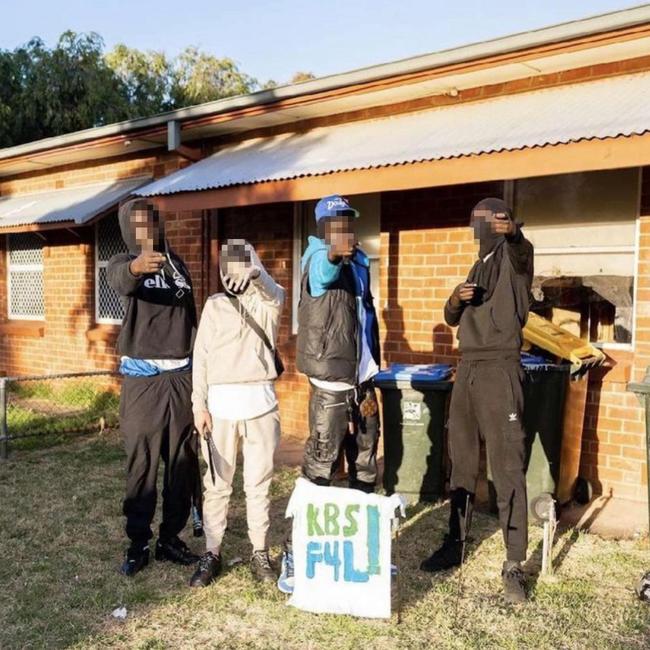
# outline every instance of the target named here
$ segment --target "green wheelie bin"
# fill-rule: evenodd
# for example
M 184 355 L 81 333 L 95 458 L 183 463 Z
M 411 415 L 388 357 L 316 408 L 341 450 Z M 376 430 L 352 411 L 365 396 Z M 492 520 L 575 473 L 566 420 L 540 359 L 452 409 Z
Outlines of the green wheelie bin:
M 383 485 L 387 494 L 400 493 L 411 505 L 420 501 L 434 501 L 443 497 L 445 484 L 444 466 L 445 448 L 445 437 L 444 432 L 449 396 L 452 386 L 450 379 L 452 370 L 450 365 L 416 365 L 394 364 L 375 377 L 375 384 L 382 392 L 383 415 L 384 471 Z

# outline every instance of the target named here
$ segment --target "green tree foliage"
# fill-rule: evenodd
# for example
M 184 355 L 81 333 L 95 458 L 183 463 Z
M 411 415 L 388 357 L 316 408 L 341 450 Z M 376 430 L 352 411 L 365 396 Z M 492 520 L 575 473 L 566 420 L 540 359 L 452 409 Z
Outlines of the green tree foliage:
M 103 56 L 103 40 L 95 33 L 77 35 L 73 32 L 64 32 L 54 48 L 48 49 L 40 39 L 36 38 L 12 52 L 0 51 L 0 146 L 6 146 L 56 135 L 124 119 L 128 114 L 128 105 L 119 80 L 105 62 Z
M 260 88 L 257 80 L 241 72 L 234 61 L 228 58 L 220 59 L 212 55 L 200 51 L 193 47 L 188 47 L 175 59 L 172 71 L 172 88 L 171 93 L 174 104 L 179 107 L 207 102 L 222 98 L 245 94 L 252 92 Z
M 313 73 L 309 72 L 297 71 L 293 76 L 290 81 L 291 84 L 294 84 L 315 79 L 317 77 Z
M 129 107 L 129 116 L 134 117 L 152 115 L 175 107 L 171 95 L 171 80 L 172 64 L 163 52 L 148 51 L 144 52 L 134 48 L 130 48 L 123 44 L 119 44 L 105 56 L 106 63 L 121 82 Z
M 171 59 L 162 51 L 142 51 L 120 43 L 106 54 L 102 37 L 95 33 L 79 34 L 67 30 L 53 48 L 48 48 L 41 39 L 35 38 L 12 51 L 0 50 L 0 148 L 127 119 L 147 116 L 183 107 L 277 87 L 277 82 L 270 80 L 263 84 L 241 71 L 232 59 L 220 58 L 190 46 Z M 295 83 L 314 78 L 312 73 L 297 72 L 290 82 Z

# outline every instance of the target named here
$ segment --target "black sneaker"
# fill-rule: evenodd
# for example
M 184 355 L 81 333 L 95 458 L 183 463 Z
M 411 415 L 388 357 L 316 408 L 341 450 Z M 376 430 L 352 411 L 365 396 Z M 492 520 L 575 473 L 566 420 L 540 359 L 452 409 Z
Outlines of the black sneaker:
M 199 560 L 199 556 L 191 552 L 185 543 L 177 536 L 167 540 L 158 540 L 156 545 L 155 558 L 158 561 L 170 561 L 174 563 L 187 566 L 193 564 Z
M 502 573 L 502 578 L 504 590 L 504 597 L 507 602 L 514 604 L 522 603 L 526 601 L 527 597 L 525 588 L 526 584 L 526 579 L 525 574 L 519 562 L 514 562 L 506 561 L 503 566 Z
M 463 545 L 461 541 L 453 539 L 446 535 L 442 546 L 437 550 L 428 558 L 421 562 L 420 569 L 427 572 L 435 572 L 447 570 L 460 565 L 462 557 L 462 549 Z
M 275 583 L 277 579 L 277 574 L 271 563 L 267 550 L 259 550 L 253 552 L 250 562 L 250 568 L 254 578 L 261 582 L 271 582 Z
M 190 587 L 206 587 L 218 577 L 222 570 L 222 560 L 220 554 L 216 555 L 211 552 L 207 552 L 199 558 L 197 568 L 190 581 Z
M 126 558 L 120 568 L 120 572 L 125 576 L 129 577 L 133 576 L 147 566 L 149 562 L 149 557 L 150 553 L 148 545 L 143 546 L 139 545 L 137 546 L 130 546 L 127 550 Z

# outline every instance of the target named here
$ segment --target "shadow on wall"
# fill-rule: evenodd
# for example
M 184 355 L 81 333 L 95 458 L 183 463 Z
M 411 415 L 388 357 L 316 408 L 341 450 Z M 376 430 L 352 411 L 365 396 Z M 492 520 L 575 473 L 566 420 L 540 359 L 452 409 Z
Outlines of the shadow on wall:
M 434 324 L 431 331 L 431 348 L 427 350 L 415 350 L 408 339 L 405 312 L 404 308 L 399 302 L 400 260 L 399 231 L 391 230 L 389 234 L 387 276 L 387 300 L 382 313 L 385 329 L 385 335 L 383 349 L 386 363 L 399 362 L 420 364 L 443 363 L 456 363 L 459 355 L 452 350 L 453 346 L 453 330 L 444 323 Z M 432 277 L 435 273 L 435 269 L 431 269 Z

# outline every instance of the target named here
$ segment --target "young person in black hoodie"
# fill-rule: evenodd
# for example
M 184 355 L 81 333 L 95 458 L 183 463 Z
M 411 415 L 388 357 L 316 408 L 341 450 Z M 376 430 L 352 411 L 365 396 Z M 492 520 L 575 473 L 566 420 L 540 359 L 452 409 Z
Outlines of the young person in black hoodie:
M 445 321 L 451 326 L 459 326 L 457 335 L 461 357 L 451 398 L 449 418 L 449 447 L 452 465 L 449 532 L 442 546 L 420 565 L 422 570 L 433 572 L 448 569 L 461 563 L 462 549 L 469 525 L 479 469 L 480 438 L 485 441 L 497 496 L 499 516 L 507 552 L 502 574 L 505 598 L 511 602 L 520 602 L 526 599 L 524 575 L 521 566 L 526 557 L 527 543 L 527 504 L 525 470 L 525 434 L 522 423 L 523 403 L 523 373 L 519 354 L 523 343 L 522 330 L 527 320 L 533 274 L 533 248 L 513 219 L 511 211 L 501 199 L 489 198 L 479 202 L 472 211 L 471 224 L 480 243 L 479 258 L 470 271 L 466 282 L 456 287 L 445 306 Z
M 191 403 L 191 355 L 197 322 L 190 275 L 182 260 L 169 248 L 156 210 L 145 201 L 136 199 L 122 205 L 119 214 L 121 233 L 130 253 L 111 257 L 107 271 L 108 282 L 124 299 L 126 311 L 118 341 L 123 379 L 120 408 L 120 427 L 124 436 L 127 459 L 127 480 L 123 511 L 126 518 L 126 532 L 131 542 L 120 571 L 130 577 L 145 567 L 149 560 L 149 542 L 157 497 L 156 479 L 160 457 L 165 463 L 162 518 L 156 549 L 156 559 L 188 565 L 199 560 L 178 536 L 189 517 L 193 487 L 198 464 Z

